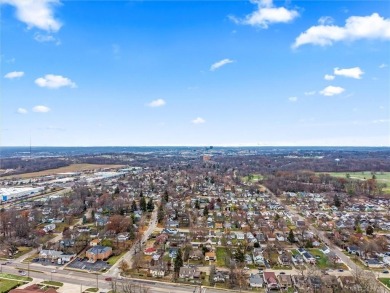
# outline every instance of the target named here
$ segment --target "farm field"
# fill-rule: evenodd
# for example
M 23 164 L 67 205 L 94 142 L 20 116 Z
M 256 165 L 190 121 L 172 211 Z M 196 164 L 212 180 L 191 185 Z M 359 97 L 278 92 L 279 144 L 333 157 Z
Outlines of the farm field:
M 44 176 L 67 172 L 75 172 L 92 170 L 104 168 L 120 168 L 125 166 L 123 165 L 115 165 L 95 164 L 71 164 L 71 165 L 54 169 L 50 169 L 42 171 L 13 175 L 6 176 L 1 178 L 7 179 L 14 178 L 28 178 Z

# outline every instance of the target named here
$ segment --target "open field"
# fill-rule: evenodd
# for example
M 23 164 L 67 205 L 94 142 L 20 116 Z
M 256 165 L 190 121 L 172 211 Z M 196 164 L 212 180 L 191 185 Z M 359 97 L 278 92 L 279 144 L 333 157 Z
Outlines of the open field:
M 71 164 L 71 165 L 54 169 L 50 169 L 42 171 L 29 173 L 5 176 L 0 178 L 8 179 L 15 178 L 30 178 L 50 175 L 67 172 L 74 172 L 85 171 L 104 168 L 120 168 L 125 166 L 123 165 L 115 165 L 95 164 Z
M 330 176 L 342 178 L 347 178 L 347 174 L 349 174 L 349 178 L 351 179 L 362 180 L 372 179 L 373 175 L 375 175 L 375 177 L 378 183 L 384 183 L 388 186 L 383 190 L 387 193 L 390 193 L 390 172 L 376 172 L 372 173 L 371 171 L 362 171 L 358 172 L 323 172 L 323 174 L 329 174 Z

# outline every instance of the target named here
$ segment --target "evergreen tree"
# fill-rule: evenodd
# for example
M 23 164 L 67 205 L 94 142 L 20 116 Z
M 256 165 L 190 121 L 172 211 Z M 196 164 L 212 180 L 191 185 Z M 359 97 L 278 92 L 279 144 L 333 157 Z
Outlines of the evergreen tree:
M 163 209 L 163 205 L 162 203 L 159 207 L 157 216 L 158 222 L 159 223 L 161 223 L 163 220 L 165 216 L 164 207 Z
M 87 223 L 87 219 L 85 215 L 83 215 L 82 222 L 83 225 Z
M 234 256 L 234 257 L 236 261 L 236 262 L 241 263 L 245 262 L 245 256 L 244 251 L 240 248 L 239 248 Z
M 165 202 L 168 202 L 169 198 L 169 195 L 167 190 L 165 190 L 164 197 Z
M 341 206 L 341 202 L 337 194 L 334 196 L 334 206 L 339 207 Z
M 139 197 L 143 197 L 143 191 L 141 189 L 139 196 Z
M 174 262 L 174 269 L 175 273 L 179 274 L 180 269 L 183 265 L 183 262 L 181 249 L 178 249 L 178 252 L 176 258 Z
M 145 198 L 146 197 L 142 197 L 140 201 L 140 209 L 144 212 L 146 212 L 147 208 L 147 204 Z
M 91 212 L 91 217 L 94 222 L 95 219 L 95 212 L 93 209 Z
M 152 198 L 150 198 L 147 204 L 147 211 L 152 212 L 154 209 L 154 204 Z
M 135 200 L 133 200 L 131 207 L 131 211 L 133 212 L 138 210 L 137 204 Z
M 120 192 L 118 185 L 115 189 L 114 194 L 119 194 Z
M 200 209 L 200 205 L 199 200 L 196 200 L 195 204 L 195 208 L 198 209 Z
M 295 238 L 294 233 L 292 229 L 290 229 L 289 234 L 287 237 L 287 239 L 290 243 L 294 243 L 295 242 Z
M 369 235 L 373 235 L 374 231 L 374 228 L 370 225 L 368 226 L 367 226 L 366 230 L 366 234 Z
M 203 216 L 208 216 L 209 211 L 207 206 L 206 205 L 203 211 Z

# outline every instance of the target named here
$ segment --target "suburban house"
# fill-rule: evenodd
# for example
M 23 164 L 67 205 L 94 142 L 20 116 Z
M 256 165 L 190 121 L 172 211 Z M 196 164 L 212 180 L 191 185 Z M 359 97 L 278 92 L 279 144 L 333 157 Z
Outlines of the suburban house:
M 156 253 L 157 249 L 153 247 L 148 247 L 150 248 L 146 248 L 144 251 L 144 254 L 147 255 L 154 255 L 152 254 Z
M 216 261 L 216 253 L 214 252 L 206 252 L 205 255 L 205 260 L 208 261 Z
M 179 277 L 183 279 L 199 279 L 200 277 L 200 273 L 201 272 L 197 271 L 197 268 L 191 267 L 181 267 L 179 273 Z
M 111 256 L 112 252 L 112 248 L 99 245 L 95 245 L 97 246 L 92 247 L 86 252 L 86 256 L 89 260 L 87 261 L 91 262 L 95 262 L 98 260 L 103 260 L 107 259 Z
M 100 242 L 100 239 L 94 239 L 90 241 L 89 244 L 89 245 L 93 247 L 93 246 L 97 246 Z
M 194 249 L 196 250 L 192 250 L 189 255 L 189 258 L 193 260 L 199 260 L 203 259 L 203 252 L 199 249 Z
M 263 287 L 264 283 L 263 277 L 259 275 L 261 274 L 251 274 L 249 280 L 249 284 L 251 288 L 259 288 Z
M 278 280 L 281 288 L 286 288 L 292 286 L 292 280 L 290 275 L 284 274 L 279 274 L 277 277 Z
M 280 287 L 278 283 L 277 278 L 274 272 L 263 272 L 263 278 L 266 285 L 268 289 L 279 289 Z
M 152 265 L 149 269 L 150 274 L 154 277 L 164 277 L 168 270 L 168 267 L 166 262 L 163 261 L 158 263 L 153 266 Z
M 31 285 L 22 289 L 13 289 L 8 293 L 55 293 L 59 292 L 55 289 L 53 288 L 44 289 L 40 289 L 42 288 L 36 284 L 32 285 Z

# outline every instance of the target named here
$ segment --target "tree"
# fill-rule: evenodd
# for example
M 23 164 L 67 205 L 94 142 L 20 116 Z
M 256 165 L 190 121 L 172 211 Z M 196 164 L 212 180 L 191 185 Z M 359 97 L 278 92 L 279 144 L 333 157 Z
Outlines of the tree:
M 177 255 L 174 263 L 174 270 L 177 275 L 179 274 L 180 269 L 183 265 L 183 261 L 181 249 L 178 249 Z
M 373 235 L 374 231 L 374 228 L 370 225 L 368 225 L 366 229 L 366 234 L 369 235 Z
M 119 187 L 117 186 L 114 191 L 114 194 L 119 194 L 120 192 Z
M 147 209 L 150 213 L 151 212 L 154 210 L 154 205 L 153 200 L 154 199 L 150 198 L 147 204 Z
M 162 203 L 161 203 L 158 210 L 157 219 L 158 219 L 158 223 L 161 223 L 163 220 L 165 216 L 165 213 L 164 208 Z
M 133 212 L 138 210 L 138 208 L 137 204 L 135 200 L 133 200 L 131 206 L 131 211 Z
M 85 215 L 83 215 L 82 219 L 82 223 L 83 225 L 87 223 L 87 219 Z
M 341 206 L 341 202 L 337 194 L 334 196 L 334 206 L 338 207 L 337 208 Z
M 295 242 L 295 238 L 294 233 L 292 229 L 290 229 L 289 234 L 287 237 L 287 239 L 290 243 L 294 243 Z
M 195 203 L 195 207 L 196 209 L 200 209 L 200 205 L 199 200 L 196 200 Z
M 147 204 L 146 203 L 145 197 L 142 197 L 140 201 L 140 209 L 144 212 L 146 212 L 147 208 Z
M 206 205 L 203 211 L 203 216 L 208 216 L 209 211 L 207 206 Z
M 236 255 L 235 253 L 234 257 L 236 261 L 236 262 L 240 263 L 244 263 L 245 261 L 245 255 L 243 249 L 239 248 L 236 252 Z
M 123 270 L 122 271 L 122 272 L 126 272 L 129 268 L 129 266 L 128 262 L 127 262 L 124 260 L 122 260 L 119 265 L 119 269 Z
M 165 190 L 164 195 L 164 197 L 163 197 L 166 203 L 167 201 L 168 203 L 169 197 L 169 195 L 167 190 Z

